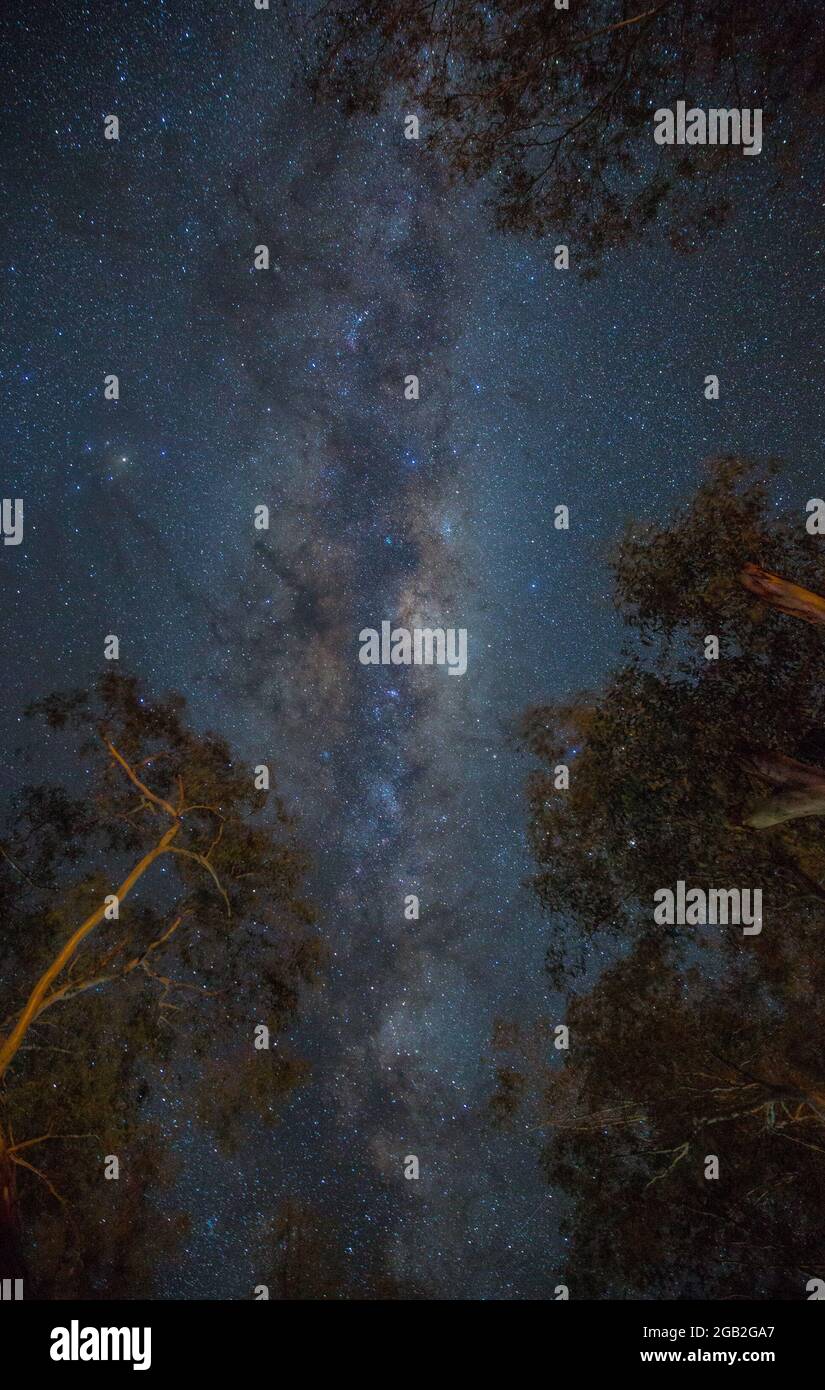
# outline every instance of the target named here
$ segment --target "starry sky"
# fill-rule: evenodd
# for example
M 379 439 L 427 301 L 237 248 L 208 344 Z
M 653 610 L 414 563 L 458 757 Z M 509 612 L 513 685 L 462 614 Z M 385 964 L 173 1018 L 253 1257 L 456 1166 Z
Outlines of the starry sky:
M 359 121 L 313 105 L 300 83 L 305 57 L 300 21 L 246 3 L 118 0 L 44 10 L 12 3 L 0 22 L 6 76 L 2 94 L 2 495 L 25 499 L 25 543 L 2 549 L 3 748 L 16 744 L 23 704 L 55 688 L 85 683 L 101 670 L 104 635 L 119 634 L 122 667 L 187 696 L 195 723 L 222 731 L 246 759 L 273 764 L 315 862 L 311 887 L 331 954 L 327 980 L 294 1035 L 314 1071 L 277 1128 L 226 1160 L 190 1127 L 168 1131 L 182 1158 L 180 1198 L 193 1217 L 183 1261 L 160 1279 L 168 1298 L 244 1298 L 256 1280 L 254 1233 L 283 1197 L 301 1197 L 338 1221 L 355 1281 L 371 1249 L 384 1248 L 400 1278 L 425 1279 L 436 1297 L 503 1299 L 552 1296 L 562 1252 L 559 1197 L 542 1183 L 534 1133 L 493 1134 L 482 1110 L 491 1088 L 493 1020 L 556 1015 L 542 975 L 548 929 L 527 888 L 523 759 L 509 732 L 524 706 L 596 683 L 620 651 L 606 557 L 627 518 L 663 517 L 696 486 L 704 458 L 723 450 L 784 458 L 783 501 L 792 507 L 822 493 L 821 167 L 809 166 L 791 193 L 775 193 L 766 160 L 741 160 L 736 223 L 699 255 L 682 258 L 663 246 L 622 252 L 593 283 L 554 269 L 546 247 L 494 232 L 479 191 L 450 185 L 423 145 L 403 139 L 403 106 Z M 386 619 L 467 628 L 468 673 L 359 665 L 357 633 Z M 420 376 L 421 400 L 402 399 L 405 373 Z M 103 377 L 119 374 L 120 400 L 103 400 Z M 256 244 L 270 246 L 270 271 L 252 269 Z M 720 375 L 720 401 L 704 400 L 703 378 Z M 118 114 L 120 140 L 103 140 L 103 117 Z M 552 527 L 556 504 L 570 506 L 570 531 Z M 417 1154 L 421 1180 L 403 1181 L 402 1161 Z M 253 509 L 269 506 L 270 530 L 253 530 Z M 407 893 L 420 896 L 420 920 L 404 920 Z M 0 795 L 18 783 L 4 759 Z

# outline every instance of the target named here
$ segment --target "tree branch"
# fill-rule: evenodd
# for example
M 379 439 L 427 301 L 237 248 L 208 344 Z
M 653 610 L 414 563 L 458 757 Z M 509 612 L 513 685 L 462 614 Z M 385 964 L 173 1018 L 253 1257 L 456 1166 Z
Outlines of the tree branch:
M 48 994 L 51 984 L 75 955 L 80 945 L 103 919 L 106 908 L 105 901 L 81 924 L 68 940 L 37 982 L 12 1032 L 0 1045 L 0 1079 L 1 1081 Z M 119 887 L 116 894 L 119 902 L 125 898 L 136 883 L 158 858 L 169 850 L 171 842 L 181 829 L 181 822 L 170 808 L 174 821 L 154 847 L 135 865 Z

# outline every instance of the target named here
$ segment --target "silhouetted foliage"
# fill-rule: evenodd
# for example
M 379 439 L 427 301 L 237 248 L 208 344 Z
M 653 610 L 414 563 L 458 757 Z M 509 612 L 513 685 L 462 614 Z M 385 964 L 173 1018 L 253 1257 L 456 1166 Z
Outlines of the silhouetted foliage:
M 651 916 L 654 891 L 690 876 L 695 883 L 762 886 L 766 919 L 776 924 L 792 909 L 798 935 L 813 949 L 825 896 L 817 895 L 817 881 L 825 875 L 825 847 L 815 818 L 796 819 L 763 831 L 742 824 L 752 801 L 764 788 L 748 752 L 754 745 L 804 759 L 811 732 L 825 727 L 825 689 L 821 677 L 821 638 L 816 630 L 754 599 L 739 579 L 743 566 L 751 561 L 816 589 L 821 573 L 820 540 L 806 532 L 804 515 L 776 515 L 770 508 L 772 470 L 743 459 L 716 459 L 692 501 L 666 525 L 629 529 L 615 557 L 616 601 L 630 635 L 624 658 L 600 691 L 527 711 L 520 725 L 524 743 L 540 762 L 528 783 L 531 846 L 537 865 L 534 887 L 554 917 L 554 941 L 549 963 L 555 983 L 562 983 L 580 943 L 599 936 L 622 944 L 640 934 L 660 934 Z M 765 955 L 764 967 L 778 981 L 786 972 L 783 935 L 775 930 L 752 939 L 748 949 Z M 570 767 L 570 791 L 556 790 L 554 768 L 564 763 Z M 705 658 L 705 636 L 719 636 L 720 659 Z
M 665 524 L 630 528 L 615 556 L 616 602 L 629 631 L 622 662 L 600 690 L 565 704 L 528 710 L 521 734 L 540 764 L 529 782 L 530 835 L 537 866 L 535 890 L 553 918 L 549 978 L 568 995 L 561 1017 L 570 1029 L 569 1051 L 554 1049 L 548 1027 L 500 1030 L 495 1040 L 502 1058 L 491 1117 L 501 1125 L 531 1106 L 549 1180 L 573 1197 L 567 1276 L 573 1297 L 805 1297 L 806 1279 L 825 1273 L 825 1030 L 825 971 L 821 948 L 825 903 L 820 767 L 813 765 L 825 723 L 821 636 L 821 538 L 807 533 L 804 513 L 779 514 L 770 501 L 776 468 L 725 457 L 714 461 L 694 498 Z M 654 893 L 682 881 L 693 887 L 762 889 L 762 932 L 745 938 L 740 924 L 659 925 L 654 918 Z M 706 656 L 707 636 L 719 637 L 719 660 Z M 710 1155 L 719 1158 L 720 1179 L 705 1177 Z M 556 786 L 559 766 L 570 768 L 569 790 Z
M 497 225 L 505 230 L 551 238 L 571 245 L 572 263 L 589 274 L 599 267 L 605 253 L 661 230 L 676 249 L 691 250 L 731 215 L 731 167 L 759 163 L 732 146 L 657 146 L 653 140 L 653 111 L 684 99 L 688 106 L 763 109 L 768 132 L 765 153 L 778 180 L 793 175 L 800 145 L 821 113 L 825 69 L 821 13 L 812 0 L 769 5 L 759 0 L 643 0 L 632 6 L 613 0 L 595 0 L 560 10 L 549 0 L 446 0 L 445 4 L 410 5 L 398 0 L 334 0 L 317 10 L 312 89 L 350 112 L 379 110 L 385 103 L 421 115 L 421 138 L 437 148 L 457 177 L 487 184 Z
M 174 1177 L 174 1165 L 160 1142 L 160 1106 L 180 1105 L 180 1124 L 210 1125 L 227 1149 L 255 1118 L 269 1124 L 306 1067 L 282 1048 L 254 1051 L 254 1027 L 264 1022 L 276 1036 L 293 1020 L 303 992 L 315 980 L 323 956 L 302 886 L 309 862 L 278 793 L 255 791 L 253 774 L 218 736 L 191 730 L 180 695 L 151 701 L 132 677 L 107 672 L 92 691 L 51 695 L 27 711 L 42 727 L 38 757 L 56 762 L 60 780 L 19 791 L 0 845 L 0 893 L 4 925 L 0 995 L 0 1163 L 9 1193 L 0 1246 L 6 1270 L 25 1264 L 42 1296 L 114 1297 L 147 1292 L 158 1264 L 187 1222 L 155 1202 Z M 104 1180 L 104 1155 L 119 1157 L 120 1179 Z M 117 917 L 104 913 L 108 894 L 117 896 Z

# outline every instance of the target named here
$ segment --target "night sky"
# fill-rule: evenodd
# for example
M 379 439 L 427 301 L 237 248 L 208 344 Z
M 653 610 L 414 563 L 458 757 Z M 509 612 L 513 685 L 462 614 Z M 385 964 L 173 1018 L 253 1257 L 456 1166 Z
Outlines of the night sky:
M 293 1040 L 314 1070 L 271 1135 L 254 1134 L 236 1159 L 221 1158 L 172 1096 L 162 1103 L 166 1134 L 183 1161 L 177 1198 L 194 1223 L 181 1263 L 159 1277 L 168 1298 L 245 1298 L 258 1280 L 255 1234 L 285 1196 L 301 1197 L 338 1222 L 356 1282 L 371 1250 L 385 1248 L 398 1275 L 426 1281 L 435 1297 L 551 1298 L 559 1276 L 561 1202 L 541 1180 L 536 1133 L 493 1134 L 482 1110 L 492 1084 L 490 1037 L 494 1018 L 557 1018 L 542 975 L 549 926 L 530 898 L 522 789 L 528 765 L 508 733 L 523 707 L 597 682 L 620 651 L 606 557 L 627 518 L 663 517 L 697 485 L 705 457 L 724 450 L 785 459 L 782 501 L 798 508 L 823 491 L 821 166 L 776 196 L 765 159 L 740 160 L 735 225 L 691 259 L 658 247 L 615 255 L 593 283 L 554 269 L 546 246 L 496 234 L 478 192 L 449 184 L 423 145 L 403 139 L 403 105 L 368 123 L 314 106 L 300 84 L 303 44 L 282 15 L 251 3 L 126 2 L 47 8 L 10 4 L 0 25 L 6 72 L 2 95 L 2 496 L 25 499 L 25 542 L 2 548 L 3 748 L 18 743 L 22 706 L 52 689 L 85 684 L 103 669 L 103 637 L 118 633 L 122 668 L 187 696 L 195 725 L 221 731 L 245 759 L 272 764 L 315 862 L 311 887 L 332 963 Z M 358 632 L 385 619 L 468 628 L 468 673 L 358 664 Z M 272 269 L 254 272 L 253 247 L 269 244 Z M 420 375 L 421 401 L 403 400 L 402 379 Z M 119 374 L 120 401 L 103 400 L 103 377 Z M 421 1180 L 403 1180 L 404 1155 L 419 1156 Z M 420 921 L 404 920 L 405 894 L 420 895 Z M 570 506 L 571 531 L 553 529 L 556 504 Z M 120 141 L 103 140 L 103 117 L 118 114 Z M 20 780 L 6 756 L 0 786 L 6 796 Z M 721 400 L 704 400 L 706 374 L 720 375 Z M 270 507 L 270 531 L 252 529 L 256 505 Z

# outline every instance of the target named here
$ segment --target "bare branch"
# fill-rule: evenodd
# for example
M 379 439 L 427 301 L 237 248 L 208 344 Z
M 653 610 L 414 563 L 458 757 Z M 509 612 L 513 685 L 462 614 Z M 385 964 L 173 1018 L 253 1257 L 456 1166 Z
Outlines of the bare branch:
M 152 792 L 138 777 L 130 765 L 109 740 L 104 738 L 103 741 L 111 755 L 125 771 L 128 777 L 147 799 L 163 809 L 173 820 L 177 820 L 179 816 L 179 809 L 175 809 L 168 801 Z
M 204 856 L 193 851 L 172 846 L 168 852 L 189 858 L 202 865 L 209 873 L 213 879 L 226 907 L 228 917 L 231 921 L 231 906 L 227 895 L 213 867 Z

